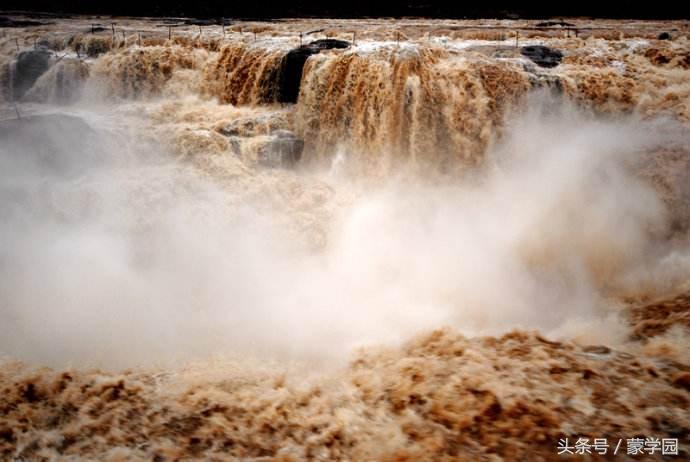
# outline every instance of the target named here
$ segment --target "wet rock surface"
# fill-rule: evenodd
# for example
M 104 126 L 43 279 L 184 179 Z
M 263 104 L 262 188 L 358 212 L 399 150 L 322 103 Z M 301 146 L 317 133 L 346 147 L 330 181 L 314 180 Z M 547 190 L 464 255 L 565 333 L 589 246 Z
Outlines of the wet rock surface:
M 293 133 L 285 130 L 281 130 L 274 133 L 271 139 L 263 146 L 259 149 L 258 158 L 259 164 L 269 167 L 292 167 L 300 160 L 304 147 L 304 141 L 295 136 Z
M 89 65 L 81 59 L 63 56 L 57 59 L 55 63 L 47 72 L 42 75 L 23 97 L 23 100 L 34 102 L 49 102 L 61 104 L 69 104 L 75 102 L 82 93 L 83 87 L 89 75 Z
M 528 58 L 541 67 L 552 68 L 560 64 L 563 57 L 563 54 L 558 50 L 544 46 L 538 45 L 522 47 L 520 51 L 522 55 Z
M 52 64 L 52 53 L 46 49 L 39 48 L 34 50 L 27 50 L 23 51 L 18 54 L 12 79 L 13 88 L 12 97 L 16 100 L 20 99 L 31 88 L 38 78 L 46 72 Z
M 285 55 L 281 62 L 278 79 L 278 101 L 284 103 L 296 103 L 298 98 L 303 68 L 307 60 L 311 55 L 316 54 L 324 50 L 335 49 L 344 49 L 349 47 L 350 43 L 346 41 L 334 39 L 320 39 L 292 50 Z
M 223 126 L 218 128 L 218 132 L 224 136 L 233 137 L 249 137 L 268 134 L 271 131 L 270 128 L 269 122 L 258 120 L 252 116 L 248 118 L 239 118 Z
M 349 47 L 350 43 L 346 41 L 337 39 L 332 39 L 329 38 L 325 39 L 319 39 L 309 43 L 305 48 L 318 51 L 330 49 L 345 49 Z
M 50 23 L 26 19 L 20 19 L 3 16 L 0 16 L 0 27 L 12 28 L 27 27 L 32 27 L 50 24 Z
M 94 154 L 96 142 L 93 130 L 82 118 L 61 114 L 53 115 L 39 115 L 0 121 L 0 168 L 18 175 L 39 171 L 43 176 L 56 176 L 67 177 L 80 174 L 101 162 Z M 22 152 L 21 158 L 16 156 L 16 152 Z M 31 139 L 32 143 L 26 143 L 26 139 Z
M 201 26 L 224 25 L 231 25 L 234 21 L 230 19 L 226 18 L 190 18 L 184 20 L 181 24 Z
M 257 163 L 265 167 L 279 167 L 288 168 L 293 166 L 301 159 L 305 141 L 298 137 L 290 130 L 281 129 L 269 120 L 258 121 L 254 119 L 239 119 L 231 123 L 218 128 L 218 132 L 226 137 L 233 152 L 240 156 L 247 155 L 254 158 Z M 247 151 L 254 151 L 253 155 Z
M 535 25 L 537 27 L 553 27 L 557 26 L 564 27 L 575 27 L 575 24 L 561 20 L 559 21 L 548 21 L 540 22 Z

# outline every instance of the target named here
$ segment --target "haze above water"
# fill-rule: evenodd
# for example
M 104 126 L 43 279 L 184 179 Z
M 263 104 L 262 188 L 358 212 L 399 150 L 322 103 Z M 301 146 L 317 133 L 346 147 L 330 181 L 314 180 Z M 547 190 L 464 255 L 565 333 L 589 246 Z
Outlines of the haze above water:
M 501 420 L 515 406 L 550 415 L 534 428 L 566 432 L 558 398 L 568 395 L 590 403 L 585 385 L 551 377 L 555 367 L 593 370 L 641 391 L 631 406 L 643 410 L 649 397 L 678 426 L 687 421 L 672 387 L 689 342 L 682 315 L 649 338 L 641 338 L 631 308 L 687 291 L 690 273 L 688 165 L 690 88 L 687 24 L 579 21 L 579 33 L 521 24 L 520 45 L 547 45 L 564 52 L 560 66 L 542 69 L 514 48 L 513 22 L 289 20 L 275 23 L 236 23 L 225 28 L 182 26 L 169 30 L 153 21 L 115 19 L 116 30 L 89 34 L 91 19 L 83 18 L 3 31 L 0 73 L 4 96 L 0 130 L 0 352 L 7 357 L 1 377 L 18 403 L 26 401 L 27 379 L 40 395 L 82 406 L 86 391 L 66 398 L 68 387 L 119 380 L 147 403 L 134 413 L 175 444 L 146 437 L 152 446 L 134 448 L 138 433 L 127 426 L 120 441 L 105 421 L 93 425 L 104 446 L 73 445 L 76 456 L 140 458 L 223 452 L 218 435 L 232 436 L 235 457 L 275 455 L 278 446 L 299 459 L 323 450 L 326 458 L 385 459 L 401 447 L 424 452 L 430 440 L 406 434 L 403 412 L 429 435 L 463 434 L 461 423 L 476 414 Z M 233 401 L 245 411 L 283 401 L 288 411 L 278 417 L 261 414 L 236 426 L 204 419 L 199 431 L 214 435 L 205 449 L 183 448 L 187 431 L 171 431 L 159 406 L 195 413 L 207 405 L 178 391 L 193 386 L 206 403 Z M 314 38 L 357 39 L 352 47 L 313 54 L 305 63 L 297 104 L 279 104 L 274 96 L 284 54 L 299 44 L 295 33 L 311 31 Z M 29 52 L 34 41 L 51 52 L 51 67 L 17 98 L 17 50 Z M 282 419 L 302 425 L 312 418 L 369 426 L 363 437 L 345 423 L 337 439 L 312 441 L 300 433 L 283 434 Z M 56 428 L 63 437 L 89 420 L 74 414 L 66 425 L 19 433 L 50 455 L 64 450 L 47 435 Z M 267 152 L 284 139 L 305 141 L 301 159 L 293 165 L 271 163 Z M 630 358 L 607 348 L 634 354 L 639 361 L 681 361 L 643 379 L 631 373 Z M 601 409 L 602 421 L 572 420 L 571 425 L 605 430 L 623 419 L 617 407 L 591 402 Z M 51 386 L 56 371 L 30 376 L 33 365 L 71 370 L 70 385 Z M 455 410 L 457 394 L 443 384 L 452 384 L 475 397 Z M 124 398 L 107 411 L 124 416 L 137 399 Z M 605 361 L 582 352 L 590 344 L 606 345 Z M 519 400 L 553 395 L 540 411 Z M 631 419 L 629 436 L 655 428 Z M 501 450 L 508 459 L 526 448 L 511 443 Z M 277 437 L 263 436 L 265 421 L 279 427 Z M 502 433 L 497 423 L 483 423 L 481 431 Z M 305 369 L 276 378 L 294 362 Z M 21 454 L 15 439 L 0 450 Z M 478 454 L 494 444 L 476 439 Z M 674 30 L 671 40 L 656 40 L 664 30 Z M 110 372 L 79 372 L 94 366 Z

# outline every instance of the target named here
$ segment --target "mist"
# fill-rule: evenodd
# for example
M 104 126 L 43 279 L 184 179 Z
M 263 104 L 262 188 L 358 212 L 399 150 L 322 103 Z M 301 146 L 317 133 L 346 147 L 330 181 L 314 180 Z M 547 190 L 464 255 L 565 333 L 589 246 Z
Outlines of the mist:
M 324 171 L 296 173 L 323 181 L 335 189 L 359 191 L 349 203 L 337 205 L 325 245 L 317 250 L 295 239 L 273 212 L 259 203 L 234 204 L 227 200 L 227 185 L 218 185 L 185 161 L 179 161 L 160 144 L 147 142 L 132 124 L 114 124 L 107 117 L 84 110 L 4 124 L 0 137 L 0 311 L 0 351 L 22 360 L 51 365 L 90 364 L 108 368 L 169 363 L 216 354 L 313 361 L 342 361 L 357 347 L 397 343 L 435 327 L 451 326 L 471 335 L 496 334 L 517 328 L 538 329 L 547 335 L 614 344 L 624 341 L 626 331 L 614 296 L 655 288 L 688 275 L 684 250 L 666 243 L 670 215 L 654 188 L 637 174 L 646 151 L 680 136 L 670 122 L 644 122 L 629 116 L 606 120 L 563 103 L 544 103 L 538 96 L 523 112 L 510 115 L 503 136 L 492 145 L 482 168 L 455 179 L 433 182 L 427 178 L 394 176 L 376 187 Z

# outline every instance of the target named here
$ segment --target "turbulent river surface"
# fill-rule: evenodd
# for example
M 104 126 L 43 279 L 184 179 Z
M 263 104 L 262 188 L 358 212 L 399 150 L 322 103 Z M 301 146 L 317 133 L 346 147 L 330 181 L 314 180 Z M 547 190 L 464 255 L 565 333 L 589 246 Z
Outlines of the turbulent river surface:
M 678 460 L 688 460 L 690 447 L 690 28 L 687 22 L 573 20 L 563 21 L 320 20 L 202 23 L 182 19 L 72 18 L 13 18 L 0 27 L 0 459 L 29 461 L 322 460 L 650 460 L 663 455 L 558 455 L 558 440 L 664 438 L 678 440 Z

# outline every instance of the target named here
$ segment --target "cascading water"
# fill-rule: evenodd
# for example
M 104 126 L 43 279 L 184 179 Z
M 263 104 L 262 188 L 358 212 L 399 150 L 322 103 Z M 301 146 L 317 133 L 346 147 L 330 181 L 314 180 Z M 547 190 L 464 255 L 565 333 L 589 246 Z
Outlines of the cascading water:
M 686 445 L 687 412 L 688 284 L 690 277 L 688 157 L 690 98 L 687 25 L 661 22 L 644 27 L 615 23 L 623 32 L 584 23 L 579 38 L 533 28 L 521 33 L 519 47 L 504 28 L 490 31 L 471 22 L 292 20 L 205 28 L 120 18 L 110 31 L 88 34 L 89 21 L 77 18 L 15 32 L 50 55 L 49 65 L 20 97 L 14 92 L 20 50 L 11 36 L 1 38 L 3 103 L 0 131 L 0 350 L 0 458 L 46 459 L 163 460 L 212 457 L 345 460 L 455 460 L 471 452 L 473 461 L 491 453 L 506 460 L 553 459 L 558 438 L 586 435 L 677 437 Z M 656 40 L 659 29 L 678 28 L 673 41 Z M 534 53 L 553 53 L 546 67 Z M 16 98 L 22 118 L 9 109 Z

